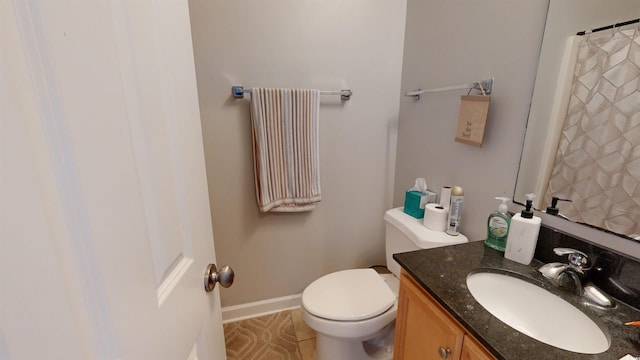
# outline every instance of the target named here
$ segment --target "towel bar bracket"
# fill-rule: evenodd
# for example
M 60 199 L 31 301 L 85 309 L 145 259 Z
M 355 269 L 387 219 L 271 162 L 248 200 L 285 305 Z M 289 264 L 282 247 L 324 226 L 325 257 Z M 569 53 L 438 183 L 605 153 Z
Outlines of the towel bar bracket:
M 352 95 L 352 91 L 348 89 L 342 89 L 341 92 L 340 90 L 341 100 L 345 101 L 349 101 Z
M 243 87 L 244 86 L 232 86 L 232 95 L 236 98 L 244 98 L 244 95 L 245 91 Z

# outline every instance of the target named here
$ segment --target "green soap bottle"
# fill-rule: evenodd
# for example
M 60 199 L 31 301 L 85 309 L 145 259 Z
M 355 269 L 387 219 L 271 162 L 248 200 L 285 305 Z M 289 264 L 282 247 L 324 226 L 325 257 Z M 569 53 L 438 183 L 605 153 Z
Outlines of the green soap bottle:
M 506 247 L 506 242 L 509 230 L 511 218 L 508 213 L 507 201 L 510 199 L 503 197 L 496 197 L 495 199 L 502 201 L 498 208 L 497 212 L 491 214 L 488 219 L 487 228 L 487 238 L 484 243 L 487 246 L 502 252 L 504 252 Z

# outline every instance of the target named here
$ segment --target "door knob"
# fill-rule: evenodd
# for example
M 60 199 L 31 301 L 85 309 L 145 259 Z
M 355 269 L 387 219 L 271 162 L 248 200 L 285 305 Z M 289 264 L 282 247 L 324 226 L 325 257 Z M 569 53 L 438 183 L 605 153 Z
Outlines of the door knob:
M 452 351 L 449 347 L 445 348 L 442 346 L 440 346 L 438 350 L 439 354 L 442 359 L 447 359 L 452 353 Z
M 205 272 L 204 277 L 204 285 L 205 291 L 210 292 L 215 288 L 216 283 L 220 283 L 221 286 L 226 288 L 232 285 L 234 278 L 234 271 L 228 266 L 224 266 L 218 271 L 215 264 L 209 264 Z

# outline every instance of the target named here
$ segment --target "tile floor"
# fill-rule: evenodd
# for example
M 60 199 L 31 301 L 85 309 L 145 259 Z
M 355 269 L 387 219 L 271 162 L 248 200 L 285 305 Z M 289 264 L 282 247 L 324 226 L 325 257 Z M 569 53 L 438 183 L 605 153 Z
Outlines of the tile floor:
M 281 312 L 236 322 L 224 324 L 225 340 L 228 360 L 274 360 L 278 359 L 289 360 L 314 360 L 316 335 L 314 330 L 310 329 L 303 320 L 300 310 L 289 310 Z

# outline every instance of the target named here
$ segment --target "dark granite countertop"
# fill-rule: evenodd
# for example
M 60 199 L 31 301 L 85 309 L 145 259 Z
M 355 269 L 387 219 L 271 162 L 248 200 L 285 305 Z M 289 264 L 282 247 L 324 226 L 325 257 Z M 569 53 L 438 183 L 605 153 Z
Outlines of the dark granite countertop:
M 582 298 L 554 286 L 536 270 L 544 263 L 534 259 L 528 267 L 504 258 L 502 253 L 484 246 L 483 241 L 478 241 L 459 245 L 395 254 L 394 259 L 429 293 L 490 351 L 499 359 L 513 360 L 578 359 L 592 359 L 617 360 L 628 354 L 640 357 L 640 327 L 624 326 L 625 322 L 640 320 L 640 311 L 618 300 L 614 309 L 603 309 L 591 305 Z M 512 272 L 514 276 L 528 279 L 569 302 L 581 310 L 605 330 L 611 340 L 611 345 L 607 352 L 593 355 L 580 354 L 560 349 L 533 339 L 513 329 L 489 313 L 473 297 L 466 287 L 466 278 L 469 273 L 479 269 Z

